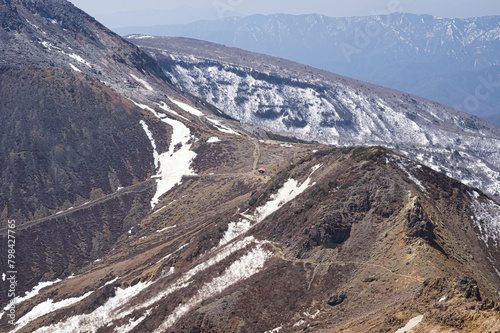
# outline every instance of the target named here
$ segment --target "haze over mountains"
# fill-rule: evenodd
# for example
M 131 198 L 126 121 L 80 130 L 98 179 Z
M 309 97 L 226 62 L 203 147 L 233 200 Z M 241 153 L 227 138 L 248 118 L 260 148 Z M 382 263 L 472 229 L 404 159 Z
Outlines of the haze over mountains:
M 495 332 L 500 329 L 500 206 L 481 191 L 382 147 L 365 147 L 375 141 L 387 144 L 401 135 L 401 144 L 422 139 L 424 149 L 451 144 L 447 157 L 433 162 L 450 170 L 474 154 L 486 161 L 497 157 L 498 129 L 480 119 L 401 92 L 389 90 L 294 63 L 197 41 L 152 39 L 145 51 L 116 35 L 65 0 L 0 0 L 0 177 L 2 181 L 0 199 L 0 332 L 346 332 L 393 332 L 411 326 L 423 331 Z M 304 143 L 278 134 L 283 131 L 298 136 L 309 133 L 311 139 L 320 139 L 329 130 L 336 145 L 357 144 L 353 147 Z M 486 191 L 497 184 L 484 178 Z M 266 168 L 264 176 L 255 169 Z
M 185 25 L 170 25 L 147 27 L 128 27 L 114 30 L 123 35 L 137 33 L 159 36 L 177 36 L 199 39 L 284 58 L 364 81 L 418 95 L 475 115 L 494 123 L 500 126 L 500 73 L 498 55 L 500 51 L 500 16 L 495 16 L 464 19 L 450 19 L 402 13 L 395 13 L 390 15 L 346 18 L 333 18 L 315 14 L 309 15 L 256 15 L 240 18 L 226 18 L 221 20 L 196 22 Z

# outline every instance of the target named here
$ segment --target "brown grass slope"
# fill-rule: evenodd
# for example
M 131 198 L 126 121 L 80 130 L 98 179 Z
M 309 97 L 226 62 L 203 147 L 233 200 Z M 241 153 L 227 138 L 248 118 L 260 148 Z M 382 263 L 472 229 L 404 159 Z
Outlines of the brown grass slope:
M 205 299 L 178 318 L 167 332 L 261 332 L 281 327 L 283 332 L 305 331 L 310 332 L 393 332 L 417 315 L 425 315 L 420 327 L 445 332 L 453 331 L 480 332 L 498 329 L 497 291 L 500 280 L 492 263 L 499 259 L 498 245 L 487 247 L 477 236 L 478 228 L 471 220 L 471 189 L 447 177 L 379 148 L 335 149 L 325 147 L 295 144 L 287 149 L 278 142 L 259 142 L 258 164 L 268 168 L 266 177 L 257 176 L 250 168 L 253 139 L 239 138 L 222 142 L 227 148 L 205 148 L 219 163 L 209 169 L 198 163 L 199 176 L 186 178 L 182 184 L 164 196 L 158 207 L 166 207 L 150 215 L 117 242 L 114 249 L 98 263 L 92 263 L 80 270 L 77 278 L 61 282 L 21 308 L 26 311 L 49 295 L 56 301 L 96 289 L 112 278 L 120 277 L 113 287 L 127 287 L 142 281 L 153 281 L 152 286 L 134 297 L 124 306 L 132 308 L 172 286 L 190 269 L 212 258 L 229 222 L 237 220 L 242 212 L 250 213 L 267 202 L 289 178 L 305 181 L 314 165 L 322 165 L 311 177 L 315 185 L 228 245 L 250 235 L 266 243 L 263 247 L 273 255 L 261 271 Z M 177 290 L 153 303 L 151 312 L 133 331 L 139 332 L 154 331 L 182 304 L 187 303 L 207 283 L 223 275 L 245 250 L 241 250 L 194 277 L 189 287 Z M 114 295 L 114 289 L 99 289 L 99 301 L 93 295 L 72 307 L 42 317 L 25 328 L 28 332 L 38 326 L 48 326 L 78 313 L 90 313 Z M 109 318 L 110 325 L 98 331 L 107 332 L 143 315 L 146 309 L 139 308 L 121 320 Z M 411 179 L 401 165 L 420 181 L 422 188 Z M 240 159 L 246 167 L 230 161 Z M 174 266 L 174 274 L 164 275 Z

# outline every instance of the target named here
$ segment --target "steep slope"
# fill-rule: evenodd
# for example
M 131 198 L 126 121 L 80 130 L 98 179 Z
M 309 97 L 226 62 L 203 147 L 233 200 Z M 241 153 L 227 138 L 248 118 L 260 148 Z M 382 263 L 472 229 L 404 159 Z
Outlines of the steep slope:
M 299 138 L 334 145 L 383 145 L 401 152 L 472 186 L 477 187 L 493 195 L 500 195 L 500 129 L 478 118 L 414 96 L 368 84 L 281 59 L 196 40 L 180 38 L 135 38 L 131 36 L 130 40 L 147 50 L 165 70 L 176 85 L 213 104 L 232 117 L 246 124 L 251 124 L 265 130 Z
M 18 305 L 19 320 L 14 332 L 72 332 L 76 331 L 123 332 L 246 332 L 282 331 L 335 332 L 345 331 L 360 332 L 394 331 L 404 326 L 410 319 L 424 315 L 419 327 L 444 331 L 482 332 L 499 328 L 497 319 L 500 309 L 494 301 L 498 301 L 499 270 L 498 224 L 500 220 L 500 207 L 474 190 L 412 161 L 379 148 L 336 149 L 298 144 L 290 145 L 277 142 L 259 142 L 258 163 L 270 170 L 266 177 L 252 175 L 251 168 L 239 168 L 246 155 L 237 155 L 245 146 L 245 138 L 234 139 L 222 134 L 220 142 L 203 144 L 217 163 L 208 165 L 207 161 L 197 160 L 193 167 L 207 170 L 185 180 L 182 185 L 169 192 L 156 211 L 120 239 L 112 252 L 72 273 L 77 276 L 54 281 L 36 295 Z M 218 149 L 228 140 L 235 149 L 227 151 Z
M 196 115 L 190 114 L 183 93 L 172 87 L 156 62 L 137 47 L 126 42 L 65 0 L 31 1 L 0 1 L 1 26 L 0 31 L 0 175 L 0 226 L 2 255 L 0 293 L 6 296 L 10 286 L 5 275 L 12 259 L 19 274 L 16 293 L 23 293 L 39 283 L 40 279 L 51 279 L 95 260 L 113 249 L 114 243 L 152 210 L 152 198 L 157 199 L 182 179 L 182 175 L 193 173 L 188 166 L 196 155 L 191 149 L 194 132 L 200 140 L 216 126 L 226 128 L 215 116 L 202 118 L 204 107 L 200 104 Z M 169 115 L 159 118 L 153 107 Z M 18 246 L 12 244 L 15 234 Z M 2 297 L 2 306 L 8 300 Z M 185 126 L 182 121 L 192 125 Z
M 171 25 L 151 27 L 130 27 L 115 30 L 121 34 L 147 34 L 157 36 L 175 36 L 199 39 L 284 58 L 342 75 L 421 96 L 489 120 L 500 111 L 499 88 L 499 64 L 497 55 L 500 51 L 499 26 L 500 16 L 495 16 L 461 19 L 445 18 L 404 13 L 393 13 L 389 15 L 379 15 L 363 17 L 334 18 L 316 14 L 306 15 L 256 15 L 240 18 L 229 18 L 212 21 L 202 21 L 184 25 Z
M 66 1 L 5 1 L 0 2 L 2 26 L 0 30 L 1 90 L 2 102 L 0 106 L 1 128 L 0 168 L 4 179 L 1 188 L 0 204 L 2 223 L 15 216 L 20 223 L 52 214 L 103 194 L 113 193 L 117 189 L 145 180 L 155 169 L 150 141 L 139 123 L 142 111 L 129 100 L 116 94 L 127 90 L 132 94 L 137 87 L 143 88 L 139 78 L 147 77 L 168 89 L 163 73 L 153 60 L 131 44 L 127 43 Z

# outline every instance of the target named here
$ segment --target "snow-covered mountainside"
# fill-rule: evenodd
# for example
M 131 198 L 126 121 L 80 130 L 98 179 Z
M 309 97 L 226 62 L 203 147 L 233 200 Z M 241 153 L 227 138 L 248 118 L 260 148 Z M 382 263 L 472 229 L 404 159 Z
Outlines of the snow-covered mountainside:
M 382 145 L 399 151 L 433 168 L 494 195 L 500 194 L 500 129 L 478 118 L 412 95 L 367 84 L 288 61 L 201 41 L 179 38 L 139 38 L 129 37 L 131 41 L 140 45 L 153 56 L 164 69 L 174 84 L 215 105 L 225 113 L 245 124 L 251 124 L 265 130 L 305 140 L 340 146 L 359 145 Z
M 264 16 L 258 15 L 241 18 L 228 18 L 216 21 L 204 21 L 183 25 L 152 27 L 135 27 L 116 30 L 123 34 L 141 33 L 157 36 L 174 36 L 194 38 L 284 58 L 349 77 L 421 96 L 484 118 L 500 126 L 500 64 L 498 56 L 500 52 L 500 16 L 496 16 L 462 19 L 451 19 L 401 13 L 387 15 L 344 18 L 333 18 L 315 14 L 298 16 L 281 14 Z

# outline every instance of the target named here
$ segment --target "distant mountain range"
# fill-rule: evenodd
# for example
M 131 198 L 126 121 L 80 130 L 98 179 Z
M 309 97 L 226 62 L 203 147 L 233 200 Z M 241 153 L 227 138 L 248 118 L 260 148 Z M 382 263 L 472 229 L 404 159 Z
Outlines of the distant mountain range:
M 150 27 L 130 27 L 115 30 L 122 35 L 137 33 L 161 36 L 179 36 L 199 39 L 284 58 L 364 81 L 418 95 L 478 116 L 500 126 L 500 27 L 500 16 L 495 16 L 464 19 L 446 19 L 425 15 L 395 13 L 391 15 L 347 18 L 333 18 L 315 14 L 298 16 L 281 14 L 265 16 L 259 15 L 210 21 L 202 21 L 184 25 L 169 25 Z

